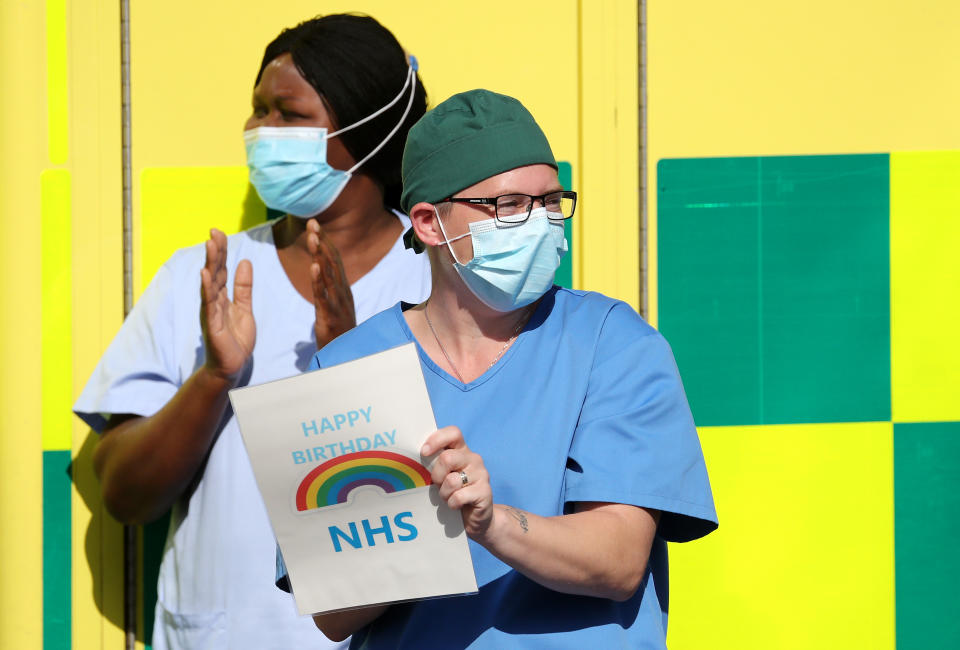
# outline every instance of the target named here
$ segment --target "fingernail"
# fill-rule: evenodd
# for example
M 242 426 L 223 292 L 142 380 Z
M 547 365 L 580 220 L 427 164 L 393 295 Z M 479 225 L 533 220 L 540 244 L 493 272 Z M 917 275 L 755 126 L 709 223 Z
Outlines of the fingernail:
M 429 445 L 424 445 L 421 449 L 421 454 L 422 456 L 426 456 L 430 455 L 430 450 L 428 446 Z

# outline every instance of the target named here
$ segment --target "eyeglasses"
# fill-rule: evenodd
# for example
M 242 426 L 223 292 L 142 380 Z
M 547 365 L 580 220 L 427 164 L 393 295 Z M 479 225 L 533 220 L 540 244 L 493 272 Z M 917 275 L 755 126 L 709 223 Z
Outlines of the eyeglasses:
M 519 224 L 525 222 L 529 217 L 535 204 L 539 202 L 545 207 L 549 218 L 558 220 L 571 218 L 575 211 L 577 199 L 577 193 L 573 191 L 555 191 L 543 195 L 509 194 L 486 198 L 476 198 L 454 197 L 444 199 L 439 202 L 451 202 L 478 205 L 491 205 L 495 207 L 495 216 L 498 221 L 508 224 Z

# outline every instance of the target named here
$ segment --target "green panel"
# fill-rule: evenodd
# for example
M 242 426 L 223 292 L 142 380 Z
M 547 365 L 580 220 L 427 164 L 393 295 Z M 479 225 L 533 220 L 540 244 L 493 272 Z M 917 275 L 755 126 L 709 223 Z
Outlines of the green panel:
M 761 421 L 759 338 L 758 264 L 759 254 L 757 219 L 758 175 L 756 159 L 730 158 L 722 159 L 664 160 L 658 164 L 658 213 L 657 217 L 658 299 L 659 327 L 672 346 L 697 423 L 701 425 L 743 424 Z
M 659 326 L 672 343 L 696 419 L 699 425 L 719 425 L 890 420 L 889 236 L 889 156 L 869 155 L 667 160 L 658 163 Z
M 960 582 L 960 557 L 956 552 L 960 528 L 960 422 L 894 424 L 894 462 L 897 650 L 932 650 L 957 648 L 960 643 L 960 598 L 957 594 L 957 586 Z
M 71 648 L 71 594 L 72 590 L 71 565 L 71 481 L 69 473 L 70 451 L 43 451 L 43 546 L 42 550 L 43 568 L 43 650 L 66 650 Z
M 764 409 L 768 422 L 888 421 L 891 416 L 890 369 L 889 155 L 868 155 L 775 157 L 758 159 L 762 166 L 763 310 Z
M 564 223 L 565 236 L 568 243 L 568 250 L 566 254 L 562 259 L 560 265 L 555 274 L 555 284 L 568 288 L 573 288 L 572 273 L 572 268 L 573 250 L 574 244 L 573 240 L 572 219 L 568 219 Z M 558 169 L 559 181 L 565 190 L 572 190 L 572 167 L 569 162 L 561 161 L 558 164 Z M 576 214 L 573 218 L 577 218 Z

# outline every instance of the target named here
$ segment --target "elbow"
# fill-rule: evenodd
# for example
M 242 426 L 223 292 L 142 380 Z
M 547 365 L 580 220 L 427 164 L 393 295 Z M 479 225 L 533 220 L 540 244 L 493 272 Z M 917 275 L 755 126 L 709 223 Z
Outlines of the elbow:
M 132 497 L 128 486 L 121 486 L 119 481 L 115 478 L 114 473 L 109 471 L 102 460 L 98 464 L 95 454 L 94 463 L 95 472 L 100 481 L 100 493 L 103 504 L 110 515 L 119 522 L 126 525 L 137 525 L 145 522 L 140 521 L 135 507 L 136 499 Z
M 119 522 L 125 525 L 142 525 L 150 522 L 152 518 L 148 517 L 142 508 L 138 507 L 137 499 L 131 497 L 129 492 L 120 488 L 115 481 L 101 479 L 101 494 L 104 506 L 110 515 Z
M 101 490 L 104 506 L 111 516 L 122 524 L 133 526 L 145 525 L 157 520 L 167 512 L 172 504 L 152 495 L 152 492 L 145 492 L 148 488 L 141 486 L 134 486 L 125 481 L 107 479 L 102 481 Z
M 114 519 L 128 526 L 138 526 L 149 522 L 137 506 L 138 499 L 132 495 L 129 489 L 120 485 L 118 481 L 113 479 L 108 474 L 100 478 L 100 496 L 103 500 L 103 505 Z
M 148 524 L 157 519 L 169 508 L 168 504 L 160 503 L 155 499 L 150 499 L 144 491 L 146 486 L 133 483 L 118 470 L 108 471 L 100 473 L 101 495 L 104 506 L 109 514 L 120 523 L 131 526 Z
M 627 586 L 612 588 L 607 596 L 611 600 L 618 602 L 625 602 L 631 599 L 635 594 L 639 586 L 639 582 L 632 587 Z
M 163 514 L 164 510 L 155 513 L 150 510 L 148 501 L 144 497 L 143 490 L 139 488 L 136 477 L 131 477 L 129 472 L 125 472 L 112 437 L 105 432 L 93 452 L 92 461 L 94 473 L 100 482 L 100 492 L 103 505 L 111 516 L 119 522 L 126 525 L 142 525 L 151 522 Z
M 638 565 L 623 567 L 614 575 L 609 576 L 608 580 L 604 581 L 603 596 L 604 597 L 617 602 L 624 602 L 633 598 L 642 584 L 645 576 L 647 567 L 646 562 Z
M 316 626 L 330 641 L 336 642 L 340 642 L 345 640 L 351 636 L 351 632 L 336 624 L 329 616 L 315 615 L 313 619 Z

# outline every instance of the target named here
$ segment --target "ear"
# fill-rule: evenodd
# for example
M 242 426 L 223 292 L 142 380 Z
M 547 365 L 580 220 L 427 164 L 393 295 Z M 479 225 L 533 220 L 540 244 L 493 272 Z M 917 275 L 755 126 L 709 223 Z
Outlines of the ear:
M 428 246 L 438 246 L 444 243 L 444 237 L 439 224 L 437 213 L 433 204 L 425 202 L 420 202 L 411 207 L 409 214 L 410 220 L 415 233 L 422 243 Z

